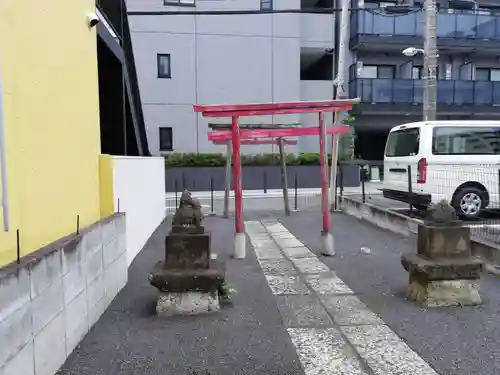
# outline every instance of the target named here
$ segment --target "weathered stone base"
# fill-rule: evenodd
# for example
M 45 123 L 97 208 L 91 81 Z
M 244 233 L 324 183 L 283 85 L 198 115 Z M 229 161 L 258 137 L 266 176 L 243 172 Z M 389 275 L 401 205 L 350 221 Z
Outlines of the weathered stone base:
M 197 292 L 184 292 L 180 293 L 168 292 L 161 292 L 157 304 L 156 311 L 159 316 L 190 315 L 195 315 L 219 311 L 220 309 L 219 297 L 217 292 L 213 293 Z
M 474 281 L 468 280 L 436 281 L 420 282 L 416 280 L 411 280 L 408 289 L 407 297 L 428 307 L 451 306 L 457 306 L 478 305 L 483 302 L 479 293 L 479 283 Z

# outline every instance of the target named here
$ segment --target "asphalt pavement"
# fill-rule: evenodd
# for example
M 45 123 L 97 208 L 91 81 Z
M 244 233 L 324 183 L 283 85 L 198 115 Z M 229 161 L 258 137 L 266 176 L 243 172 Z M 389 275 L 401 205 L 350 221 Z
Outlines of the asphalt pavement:
M 370 309 L 381 317 L 386 324 L 441 375 L 496 375 L 500 366 L 500 280 L 496 276 L 484 274 L 481 280 L 481 292 L 485 303 L 478 307 L 444 308 L 423 308 L 405 298 L 405 291 L 409 276 L 400 264 L 400 254 L 416 251 L 415 239 L 403 237 L 376 227 L 343 214 L 335 214 L 332 221 L 333 231 L 335 235 L 337 255 L 333 258 L 323 257 L 322 261 L 330 267 L 358 296 Z M 319 231 L 321 220 L 319 213 L 305 212 L 289 217 L 276 216 L 284 226 L 316 254 L 320 252 Z
M 129 282 L 60 370 L 59 375 L 196 375 L 252 375 L 257 374 L 282 375 L 372 374 L 381 375 L 415 375 L 393 365 L 394 372 L 377 372 L 366 367 L 350 372 L 339 372 L 339 368 L 332 369 L 333 360 L 327 360 L 328 366 L 319 372 L 309 369 L 303 370 L 305 361 L 319 362 L 332 353 L 321 353 L 321 358 L 306 351 L 301 343 L 305 330 L 292 328 L 275 292 L 271 291 L 272 287 L 263 262 L 257 259 L 250 241 L 247 241 L 247 258 L 243 260 L 230 259 L 233 240 L 233 221 L 210 216 L 205 222 L 207 230 L 212 231 L 212 250 L 227 261 L 227 280 L 238 291 L 234 298 L 234 306 L 214 315 L 158 319 L 154 314 L 157 291 L 149 285 L 147 278 L 151 267 L 164 256 L 164 238 L 169 229 L 168 220 L 161 225 L 135 260 L 129 270 Z M 402 253 L 416 251 L 414 240 L 388 232 L 344 214 L 333 214 L 332 224 L 335 236 L 337 255 L 333 257 L 319 257 L 321 218 L 320 212 L 298 212 L 286 217 L 278 212 L 246 214 L 244 220 L 258 222 L 262 219 L 275 218 L 294 236 L 304 244 L 350 288 L 354 294 L 414 351 L 440 375 L 496 375 L 500 366 L 500 281 L 497 277 L 485 274 L 480 282 L 485 305 L 474 307 L 425 309 L 407 300 L 405 294 L 408 276 L 399 262 Z M 327 331 L 336 336 L 335 327 L 328 325 Z M 263 239 L 262 235 L 254 231 L 255 242 Z M 336 316 L 325 316 L 326 321 L 335 321 Z M 371 360 L 380 361 L 379 353 L 375 353 Z M 372 344 L 368 341 L 363 348 L 369 351 Z M 267 247 L 260 248 L 260 258 Z M 294 317 L 296 312 L 285 306 Z
M 241 375 L 303 375 L 293 344 L 284 329 L 275 301 L 253 252 L 249 251 L 246 260 L 227 259 L 227 280 L 238 291 L 234 298 L 234 307 L 226 309 L 217 314 L 203 316 L 157 319 L 154 314 L 157 292 L 148 282 L 148 273 L 155 263 L 164 257 L 164 239 L 169 229 L 169 223 L 165 222 L 156 231 L 130 267 L 128 283 L 94 327 L 70 356 L 58 374 L 63 375 Z M 222 258 L 227 258 L 232 251 L 233 223 L 219 218 L 206 218 L 206 229 L 212 232 L 212 250 Z

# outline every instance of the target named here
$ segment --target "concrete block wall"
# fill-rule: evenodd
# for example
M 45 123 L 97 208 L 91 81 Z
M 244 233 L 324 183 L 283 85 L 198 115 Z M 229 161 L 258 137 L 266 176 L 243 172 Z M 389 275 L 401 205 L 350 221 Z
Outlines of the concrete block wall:
M 125 214 L 116 214 L 100 221 L 88 228 L 82 229 L 79 235 L 74 234 L 61 239 L 21 260 L 21 264 L 13 264 L 0 269 L 0 375 L 54 375 L 69 355 L 97 321 L 118 293 L 126 285 L 128 273 Z

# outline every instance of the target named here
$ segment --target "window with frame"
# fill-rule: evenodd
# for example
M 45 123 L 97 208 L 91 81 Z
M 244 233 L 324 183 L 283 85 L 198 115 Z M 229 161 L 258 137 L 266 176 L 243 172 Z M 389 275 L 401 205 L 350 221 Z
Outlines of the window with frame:
M 495 82 L 500 81 L 500 69 L 484 68 L 476 68 L 475 73 L 475 80 L 478 81 L 493 81 Z
M 193 8 L 196 4 L 196 0 L 164 0 L 164 5 L 181 6 L 193 6 Z
M 419 151 L 420 129 L 418 128 L 409 128 L 394 131 L 390 133 L 387 142 L 385 152 L 385 156 L 392 157 L 402 157 L 418 155 Z
M 432 153 L 436 155 L 495 155 L 500 153 L 500 128 L 490 127 L 475 127 L 437 127 L 434 129 L 433 140 Z
M 169 54 L 158 54 L 157 57 L 157 74 L 158 78 L 166 78 L 170 79 L 171 77 L 171 55 Z
M 273 0 L 261 0 L 260 3 L 260 9 L 263 10 L 272 10 L 273 8 Z
M 160 127 L 159 130 L 159 147 L 160 151 L 173 151 L 173 132 L 171 127 Z
M 376 79 L 374 78 L 383 79 L 395 79 L 395 66 L 387 65 L 388 66 L 380 65 L 364 65 L 361 71 L 360 78 L 369 78 Z
M 364 8 L 370 9 L 381 8 L 396 6 L 398 2 L 394 1 L 365 1 L 364 4 Z
M 423 67 L 421 66 L 413 66 L 412 69 L 412 79 L 416 80 L 420 80 L 423 79 Z

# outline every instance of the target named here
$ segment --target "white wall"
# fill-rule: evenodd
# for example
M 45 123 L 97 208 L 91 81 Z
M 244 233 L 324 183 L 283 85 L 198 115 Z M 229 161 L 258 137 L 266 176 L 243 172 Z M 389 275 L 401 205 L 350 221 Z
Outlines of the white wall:
M 135 257 L 155 230 L 165 217 L 165 174 L 164 159 L 160 157 L 153 157 L 149 158 L 113 156 L 113 175 L 115 211 L 126 212 L 127 261 L 129 266 Z
M 310 101 L 331 100 L 333 95 L 333 81 L 325 80 L 312 80 L 310 81 L 301 81 L 300 87 L 301 91 L 300 99 L 306 101 Z M 319 140 L 318 136 L 305 136 L 299 138 L 300 152 L 318 152 L 319 146 Z M 304 127 L 317 127 L 319 124 L 318 113 L 309 113 L 307 114 L 301 114 L 301 122 Z M 325 112 L 325 124 L 330 125 L 333 123 L 333 114 L 330 112 Z M 329 148 L 331 144 L 331 136 L 329 136 L 327 142 Z

